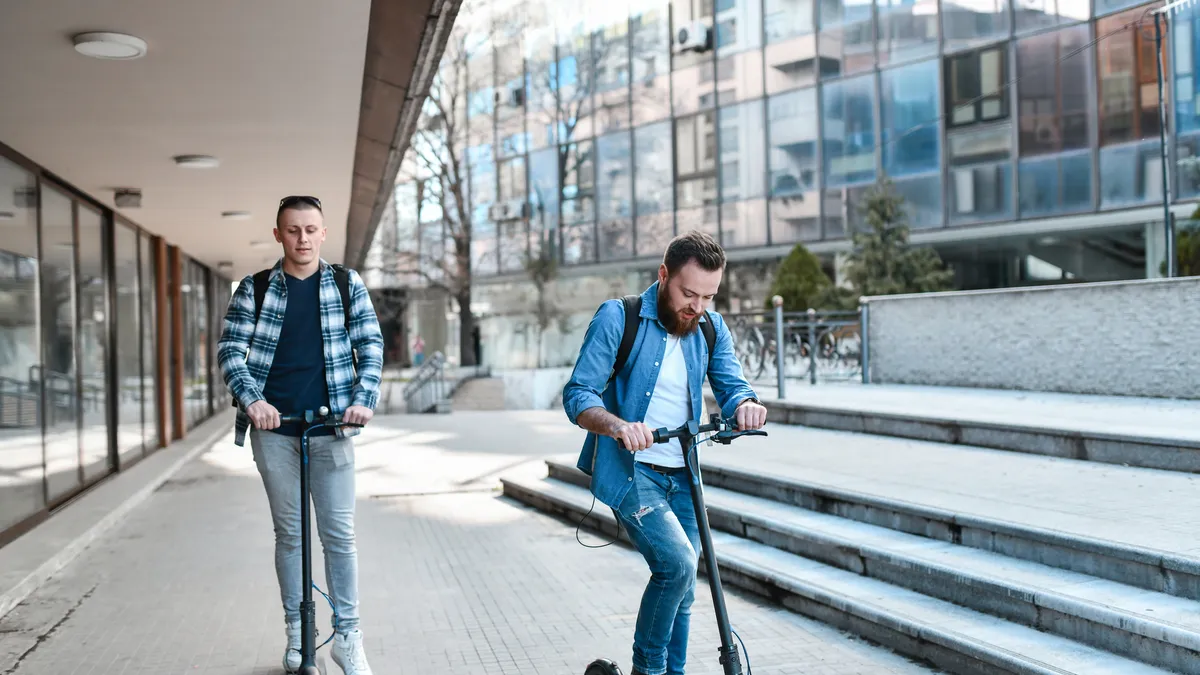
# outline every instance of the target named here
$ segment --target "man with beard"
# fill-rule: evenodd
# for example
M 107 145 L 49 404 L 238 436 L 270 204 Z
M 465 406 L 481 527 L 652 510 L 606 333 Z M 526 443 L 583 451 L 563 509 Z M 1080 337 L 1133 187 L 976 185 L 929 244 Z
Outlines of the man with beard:
M 694 598 L 700 543 L 682 445 L 676 439 L 658 445 L 653 442 L 652 429 L 674 428 L 705 416 L 702 385 L 706 374 L 724 417 L 735 417 L 738 429 L 759 429 L 766 423 L 766 408 L 757 400 L 734 353 L 732 334 L 719 314 L 705 310 L 719 289 L 726 258 L 719 244 L 709 235 L 694 231 L 678 236 L 669 244 L 655 282 L 641 296 L 632 345 L 624 364 L 616 363 L 626 328 L 626 307 L 639 305 L 618 299 L 603 302 L 590 323 L 573 373 L 563 392 L 563 406 L 570 420 L 588 432 L 577 466 L 591 477 L 591 492 L 612 509 L 650 568 L 651 577 L 642 597 L 633 642 L 633 675 L 683 675 L 685 667 L 691 605 Z

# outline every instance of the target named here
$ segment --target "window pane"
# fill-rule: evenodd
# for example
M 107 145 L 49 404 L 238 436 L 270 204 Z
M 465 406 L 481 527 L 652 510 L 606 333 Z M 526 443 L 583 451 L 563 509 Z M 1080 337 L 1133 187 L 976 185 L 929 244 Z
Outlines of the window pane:
M 762 17 L 761 12 L 762 0 L 721 0 L 716 3 L 715 12 L 715 42 L 718 60 L 735 53 L 760 49 L 762 44 Z
M 560 107 L 558 118 L 560 142 L 585 139 L 593 136 L 594 118 L 595 71 L 591 43 L 591 36 L 577 7 L 564 3 L 558 7 L 558 58 L 555 68 Z
M 499 201 L 504 203 L 524 201 L 526 193 L 526 184 L 525 161 L 523 156 L 500 164 L 499 173 Z
M 629 13 L 628 0 L 591 0 L 589 17 L 596 22 L 593 39 L 596 84 L 597 134 L 629 127 L 629 104 L 631 73 L 629 42 Z
M 731 248 L 767 245 L 767 202 L 762 199 L 750 200 L 723 204 L 721 208 L 721 243 L 723 247 Z
M 884 169 L 887 174 L 894 177 L 936 170 L 940 165 L 937 91 L 928 84 L 937 80 L 938 66 L 936 59 L 925 62 L 883 71 L 881 76 L 883 97 L 882 106 L 882 136 Z
M 769 156 L 770 190 L 772 197 L 794 196 L 815 189 L 817 185 L 817 110 L 815 89 L 806 89 L 770 97 L 768 104 L 768 131 L 771 148 Z
M 560 180 L 562 187 L 562 221 L 564 225 L 595 222 L 595 161 L 592 141 L 560 146 Z
M 635 0 L 631 22 L 633 89 L 633 119 L 636 124 L 664 119 L 670 116 L 670 39 L 668 15 L 666 3 L 655 0 Z
M 721 142 L 720 165 L 720 178 L 722 190 L 722 201 L 727 203 L 759 198 L 765 195 L 766 162 L 763 117 L 763 101 L 760 99 L 735 106 L 720 109 L 719 116 Z
M 676 116 L 714 107 L 716 102 L 716 95 L 714 85 L 714 65 L 708 62 L 686 69 L 673 71 L 673 92 L 674 112 Z
M 760 98 L 763 94 L 763 54 L 761 50 L 756 49 L 726 56 L 717 62 L 717 104 L 723 106 L 746 100 Z
M 1179 137 L 1176 148 L 1176 165 L 1178 169 L 1174 174 L 1178 188 L 1178 198 L 1184 198 L 1193 197 L 1200 194 L 1200 134 L 1193 133 L 1188 135 Z
M 1091 175 L 1091 150 L 1087 150 L 1061 155 L 1020 161 L 1019 182 L 1020 216 L 1024 218 L 1088 210 L 1092 209 Z
M 1157 137 L 1159 126 L 1157 87 L 1157 65 L 1155 56 L 1153 30 L 1143 31 L 1134 26 L 1125 29 L 1098 44 L 1096 48 L 1098 65 L 1100 132 L 1100 145 L 1106 145 Z M 1099 20 L 1096 29 L 1098 36 L 1114 31 L 1140 19 L 1144 13 L 1140 8 Z M 1164 60 L 1168 46 L 1164 35 Z
M 904 208 L 911 229 L 921 229 L 941 227 L 944 221 L 942 209 L 942 180 L 940 172 L 894 181 L 893 187 L 896 193 L 904 199 Z
M 140 265 L 141 271 L 140 285 L 141 303 L 140 308 L 142 332 L 142 364 L 141 368 L 142 390 L 143 446 L 147 452 L 159 447 L 158 424 L 158 380 L 157 353 L 158 336 L 157 329 L 157 285 L 155 251 L 150 237 L 143 235 L 139 240 L 141 255 Z
M 893 63 L 931 56 L 937 52 L 938 30 L 938 8 L 936 0 L 876 0 L 879 17 L 879 59 L 881 63 Z
M 143 378 L 141 370 L 141 317 L 139 297 L 138 233 L 128 226 L 118 223 L 114 227 L 115 275 L 117 286 L 116 314 L 117 332 L 116 354 L 118 398 L 116 402 L 118 413 L 117 447 L 122 466 L 141 454 L 143 437 L 141 400 Z
M 1017 33 L 1034 31 L 1043 28 L 1087 20 L 1089 16 L 1089 0 L 1013 0 L 1016 29 Z
M 528 88 L 526 109 L 530 144 L 532 148 L 541 148 L 558 143 L 555 132 L 557 108 L 554 56 L 554 26 L 545 2 L 533 0 L 526 6 L 530 16 L 529 27 L 525 34 L 525 56 L 527 60 Z
M 38 275 L 39 271 L 36 184 L 33 176 L 0 157 L 0 193 L 5 196 L 0 206 L 4 236 L 0 241 L 0 287 L 6 300 L 0 303 L 0 398 L 0 423 L 5 429 L 5 441 L 0 444 L 0 463 L 15 470 L 6 473 L 4 485 L 0 489 L 0 531 L 5 530 L 45 507 L 43 488 L 43 443 L 39 410 L 41 404 L 38 386 L 40 356 Z M 47 255 L 53 251 L 55 240 L 47 238 Z M 55 305 L 43 298 L 42 311 Z M 48 433 L 54 417 L 47 414 Z M 47 332 L 47 343 L 56 334 Z M 54 410 L 52 396 L 49 411 Z
M 530 188 L 529 199 L 531 204 L 532 220 L 535 227 L 547 231 L 557 229 L 559 216 L 559 150 L 555 148 L 547 148 L 530 155 Z
M 1007 85 L 1007 53 L 1004 46 L 997 46 L 947 58 L 945 62 L 946 117 L 949 127 L 963 127 L 968 125 L 989 123 L 1009 118 L 1009 89 Z
M 84 481 L 90 481 L 112 470 L 107 432 L 106 360 L 107 330 L 106 304 L 107 286 L 103 248 L 103 221 L 100 213 L 82 205 L 78 209 L 79 311 L 79 337 L 80 391 L 83 423 L 82 436 L 84 471 Z
M 496 224 L 491 221 L 475 221 L 473 227 L 471 245 L 471 263 L 473 273 L 482 276 L 493 275 L 497 273 L 499 268 L 498 243 L 498 234 Z
M 944 37 L 947 50 L 963 49 L 1007 35 L 1010 30 L 1009 0 L 948 0 L 942 3 Z
M 952 223 L 993 220 L 1011 217 L 1011 165 L 1007 163 L 987 164 L 957 167 L 951 168 L 949 178 L 950 182 L 951 218 Z
M 676 165 L 678 173 L 677 194 L 677 209 L 690 209 L 698 206 L 715 204 L 717 199 L 716 143 L 715 112 L 710 111 L 700 115 L 676 120 Z
M 568 265 L 575 264 L 583 264 L 595 262 L 596 258 L 595 251 L 595 234 L 594 224 L 589 223 L 582 225 L 572 225 L 564 226 L 562 231 L 563 263 Z
M 1193 7 L 1188 7 L 1179 12 L 1171 23 L 1171 39 L 1173 43 L 1171 66 L 1174 72 L 1174 89 L 1175 121 L 1177 132 L 1181 134 L 1200 129 L 1200 108 L 1197 104 L 1196 78 L 1197 46 L 1195 39 L 1197 25 L 1200 24 L 1200 13 Z
M 822 61 L 821 75 L 826 78 L 858 73 L 873 67 L 875 60 L 875 45 L 873 13 L 871 0 L 822 0 L 819 6 L 820 46 Z
M 1124 206 L 1152 201 L 1162 201 L 1162 181 L 1160 143 L 1157 139 L 1100 148 L 1100 170 L 1101 208 Z
M 671 125 L 670 121 L 665 121 L 634 130 L 634 145 L 636 173 L 635 191 L 636 199 L 636 209 L 639 222 L 639 249 L 642 230 L 640 223 L 644 216 L 652 214 L 673 211 L 674 207 L 673 203 Z M 669 230 L 673 218 L 667 220 Z
M 824 89 L 822 116 L 824 127 L 823 151 L 824 155 L 825 184 L 831 186 L 873 180 L 875 176 L 875 96 L 874 75 L 870 75 L 828 84 Z
M 810 35 L 814 32 L 813 19 L 814 10 L 812 0 L 764 0 L 764 20 L 767 44 L 776 44 L 797 36 Z
M 1095 15 L 1100 16 L 1115 11 L 1139 4 L 1142 0 L 1095 0 Z
M 1078 51 L 1088 43 L 1088 28 L 1084 25 L 1020 40 L 1017 45 L 1017 76 L 1022 78 L 1019 93 L 1020 150 L 1022 155 L 1035 155 L 1087 147 L 1090 137 L 1088 120 L 1090 68 L 1090 50 Z
M 598 165 L 597 187 L 598 217 L 601 222 L 632 218 L 632 171 L 630 135 L 627 131 L 598 138 L 596 142 Z
M 518 272 L 523 270 L 527 256 L 528 234 L 525 219 L 511 219 L 498 224 L 500 235 L 499 242 L 500 272 Z
M 640 257 L 661 257 L 674 234 L 674 212 L 660 212 L 644 215 L 638 215 L 636 222 L 637 237 L 636 246 L 636 255 Z

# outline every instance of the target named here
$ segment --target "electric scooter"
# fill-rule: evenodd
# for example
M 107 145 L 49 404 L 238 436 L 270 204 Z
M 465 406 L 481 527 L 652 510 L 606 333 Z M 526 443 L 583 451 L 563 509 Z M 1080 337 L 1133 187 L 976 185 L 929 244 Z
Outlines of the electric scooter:
M 690 486 L 708 580 L 713 600 L 717 625 L 721 641 L 719 661 L 722 665 L 725 675 L 744 675 L 737 646 L 733 641 L 732 630 L 728 615 L 704 500 L 698 456 L 698 438 L 702 433 L 715 432 L 707 441 L 728 445 L 735 439 L 742 436 L 767 436 L 766 431 L 756 430 L 738 431 L 730 421 L 722 419 L 719 414 L 712 414 L 710 424 L 700 425 L 695 419 L 674 430 L 658 429 L 653 432 L 653 443 L 662 443 L 677 437 L 685 450 L 685 460 L 688 470 Z M 620 668 L 613 662 L 607 659 L 599 659 L 588 665 L 584 675 L 622 675 Z
M 300 483 L 301 499 L 300 503 L 303 593 L 300 607 L 301 621 L 301 664 L 297 675 L 326 675 L 325 664 L 316 658 L 315 605 L 312 594 L 313 587 L 311 557 L 309 470 L 309 433 L 315 429 L 323 427 L 338 428 L 363 426 L 341 422 L 331 415 L 328 407 L 323 406 L 315 413 L 310 410 L 300 415 L 280 416 L 280 424 L 301 424 L 304 428 L 301 437 L 301 466 Z

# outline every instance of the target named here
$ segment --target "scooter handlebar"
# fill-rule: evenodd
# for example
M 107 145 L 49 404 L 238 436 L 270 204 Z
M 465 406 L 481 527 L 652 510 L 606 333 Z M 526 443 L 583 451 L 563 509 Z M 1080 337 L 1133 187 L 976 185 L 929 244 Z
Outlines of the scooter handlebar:
M 657 444 L 666 442 L 674 438 L 680 438 L 688 436 L 696 437 L 703 433 L 716 432 L 712 438 L 715 442 L 727 445 L 737 438 L 743 436 L 768 436 L 767 432 L 759 430 L 750 430 L 740 431 L 736 429 L 736 423 L 731 420 L 722 419 L 719 414 L 712 414 L 710 424 L 699 425 L 694 422 L 690 422 L 675 429 L 660 428 L 653 430 L 652 435 L 653 442 Z M 618 445 L 624 449 L 624 444 L 618 438 Z
M 304 414 L 284 415 L 280 415 L 280 424 L 297 424 L 315 426 L 358 427 L 362 427 L 362 424 L 345 423 L 340 421 L 337 416 L 332 415 L 327 407 L 324 406 L 314 413 L 308 412 Z M 311 413 L 311 420 L 308 418 Z

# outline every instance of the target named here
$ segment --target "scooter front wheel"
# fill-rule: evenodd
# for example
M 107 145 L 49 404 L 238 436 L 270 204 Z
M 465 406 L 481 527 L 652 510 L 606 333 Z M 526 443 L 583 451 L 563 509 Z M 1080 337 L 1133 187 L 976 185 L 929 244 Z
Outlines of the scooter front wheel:
M 622 675 L 621 669 L 612 661 L 605 659 L 599 659 L 589 664 L 584 675 Z

